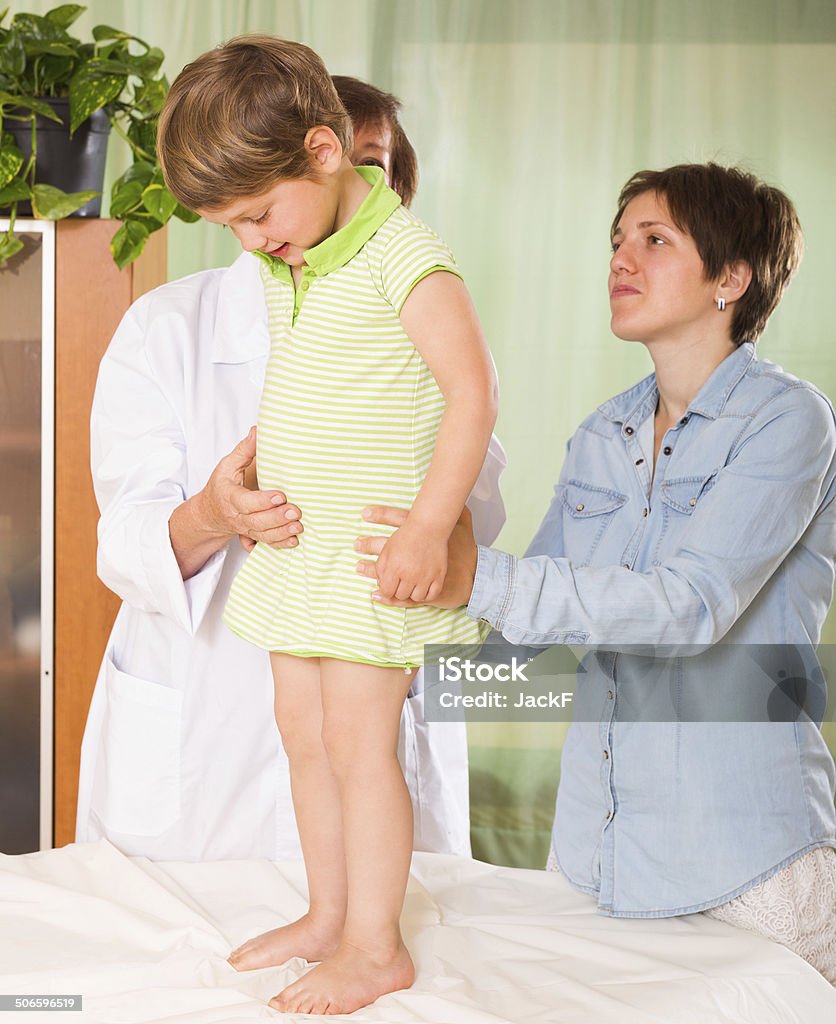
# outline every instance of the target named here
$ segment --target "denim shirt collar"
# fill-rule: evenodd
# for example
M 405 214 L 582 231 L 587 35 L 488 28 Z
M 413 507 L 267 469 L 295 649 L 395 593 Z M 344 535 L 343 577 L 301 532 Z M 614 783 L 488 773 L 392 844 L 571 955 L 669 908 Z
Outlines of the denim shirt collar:
M 754 342 L 745 342 L 719 364 L 689 405 L 686 415 L 697 414 L 715 420 L 721 413 L 733 390 L 745 374 L 751 363 L 756 359 Z M 612 422 L 631 425 L 635 428 L 655 410 L 658 400 L 658 392 L 655 373 L 645 378 L 633 387 L 609 400 L 599 407 L 599 411 Z

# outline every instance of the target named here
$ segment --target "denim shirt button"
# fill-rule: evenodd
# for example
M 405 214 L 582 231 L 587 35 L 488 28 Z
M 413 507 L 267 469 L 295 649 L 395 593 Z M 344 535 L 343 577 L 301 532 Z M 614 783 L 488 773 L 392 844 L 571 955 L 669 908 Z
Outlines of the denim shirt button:
M 645 507 L 642 511 L 642 513 L 643 517 L 647 517 L 649 513 L 649 509 Z
M 614 695 L 612 690 L 607 691 L 607 699 L 612 700 Z
M 634 432 L 634 431 L 633 427 L 628 426 L 624 428 L 624 432 L 627 436 L 631 436 Z
M 680 425 L 683 426 L 687 424 L 688 422 L 688 416 L 684 417 L 680 420 Z
M 623 568 L 627 569 L 628 571 L 630 568 L 630 564 L 628 563 L 623 563 Z
M 663 454 L 668 455 L 672 454 L 672 448 L 669 446 L 665 446 L 663 450 Z
M 584 504 L 580 504 L 576 505 L 576 511 L 583 511 L 585 507 Z
M 692 497 L 689 501 L 689 505 L 693 508 L 696 504 L 696 499 Z
M 603 756 L 605 760 L 608 760 L 609 758 L 609 754 L 607 750 L 605 749 L 603 752 Z

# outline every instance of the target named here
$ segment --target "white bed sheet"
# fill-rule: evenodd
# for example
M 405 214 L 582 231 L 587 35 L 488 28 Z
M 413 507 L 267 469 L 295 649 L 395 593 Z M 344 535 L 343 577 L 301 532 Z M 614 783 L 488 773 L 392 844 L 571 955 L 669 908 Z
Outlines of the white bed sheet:
M 24 856 L 0 856 L 0 994 L 82 994 L 83 1012 L 12 1012 L 0 1014 L 0 1024 L 161 1024 L 209 1024 L 268 1019 L 438 1024 L 717 1024 L 832 1024 L 836 1018 L 836 991 L 814 969 L 781 946 L 700 915 L 663 920 L 613 920 L 595 914 L 593 900 L 575 892 L 557 874 L 496 867 L 449 855 L 415 854 L 403 919 L 405 939 L 417 965 L 417 979 L 412 989 L 390 995 L 351 1016 L 317 1017 L 278 1014 L 265 1003 L 307 968 L 303 961 L 240 975 L 224 961 L 230 949 L 252 935 L 293 919 L 306 909 L 303 866 L 264 862 L 157 863 L 124 856 L 105 840 Z

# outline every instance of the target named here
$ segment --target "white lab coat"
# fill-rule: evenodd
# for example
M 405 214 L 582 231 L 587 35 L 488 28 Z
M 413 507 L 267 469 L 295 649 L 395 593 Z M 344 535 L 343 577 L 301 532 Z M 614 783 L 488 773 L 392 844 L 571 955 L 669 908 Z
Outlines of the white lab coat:
M 246 555 L 234 539 L 184 583 L 167 536 L 171 511 L 204 486 L 213 468 L 255 422 L 269 347 L 265 306 L 255 258 L 246 252 L 228 269 L 205 271 L 163 286 L 139 299 L 127 312 L 101 363 L 92 412 L 92 473 L 100 510 L 98 576 L 123 599 L 96 683 L 82 744 L 76 840 L 83 843 L 105 837 L 127 854 L 169 860 L 299 857 L 300 850 L 291 801 L 287 763 L 273 717 L 273 688 L 267 653 L 237 638 L 221 621 L 228 588 Z M 415 808 L 415 848 L 469 855 L 469 808 L 465 725 L 423 723 L 420 694 L 408 699 L 401 725 L 400 756 Z M 505 519 L 497 481 L 506 461 L 496 438 L 471 500 L 480 541 L 492 542 Z

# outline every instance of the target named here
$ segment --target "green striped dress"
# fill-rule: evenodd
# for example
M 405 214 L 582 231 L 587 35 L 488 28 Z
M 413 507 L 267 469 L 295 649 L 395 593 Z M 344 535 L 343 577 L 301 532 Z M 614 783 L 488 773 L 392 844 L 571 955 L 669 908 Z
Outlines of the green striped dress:
M 305 657 L 325 656 L 386 666 L 415 666 L 423 663 L 423 644 L 478 644 L 486 629 L 459 609 L 453 611 L 430 608 L 400 609 L 381 606 L 369 598 L 377 583 L 356 573 L 355 539 L 361 534 L 391 534 L 392 529 L 368 524 L 359 513 L 369 503 L 410 507 L 429 467 L 445 401 L 430 371 L 405 334 L 398 314 L 413 286 L 426 275 L 440 269 L 459 274 L 450 251 L 438 236 L 401 205 L 399 197 L 385 185 L 379 168 L 359 168 L 373 186 L 351 223 L 307 252 L 302 279 L 295 289 L 289 267 L 278 259 L 261 256 L 272 348 L 259 412 L 257 462 L 260 488 L 282 490 L 303 512 L 304 531 L 296 548 L 277 549 L 258 543 L 233 583 L 224 618 L 234 633 L 263 648 Z

